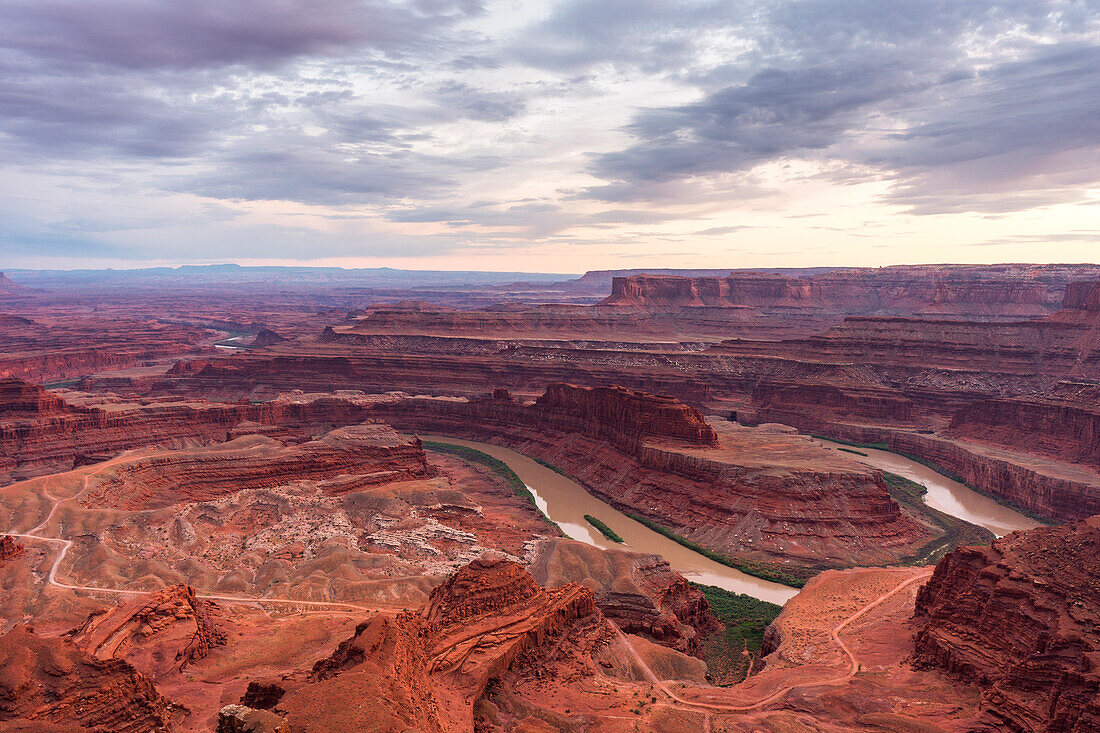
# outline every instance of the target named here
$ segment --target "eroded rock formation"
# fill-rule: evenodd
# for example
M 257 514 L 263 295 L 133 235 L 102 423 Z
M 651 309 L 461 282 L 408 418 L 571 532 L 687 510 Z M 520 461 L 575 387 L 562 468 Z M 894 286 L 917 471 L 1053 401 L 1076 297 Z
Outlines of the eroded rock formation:
M 645 274 L 613 278 L 611 295 L 601 304 L 659 309 L 706 306 L 795 311 L 802 309 L 833 315 L 873 315 L 960 316 L 999 319 L 1046 315 L 1057 308 L 1069 281 L 1097 269 L 1078 266 L 1002 265 L 996 266 L 899 266 L 886 268 L 841 270 L 800 276 L 771 273 L 734 272 L 724 277 L 685 277 Z
M 211 501 L 243 490 L 275 487 L 293 481 L 316 481 L 324 492 L 335 495 L 356 491 L 370 485 L 431 477 L 435 473 L 427 463 L 419 439 L 400 437 L 389 425 L 365 423 L 336 429 L 317 440 L 297 445 L 286 446 L 274 439 L 259 435 L 246 436 L 210 448 L 163 453 L 120 463 L 90 486 L 80 501 L 86 506 L 94 508 L 109 507 L 147 510 L 173 503 Z
M 15 560 L 25 553 L 25 549 L 21 545 L 16 542 L 14 538 L 8 535 L 2 535 L 0 538 L 0 567 L 10 562 Z
M 24 626 L 19 626 L 0 637 L 0 726 L 35 730 L 35 726 L 56 726 L 57 730 L 123 733 L 169 733 L 173 719 L 173 704 L 158 692 L 151 681 L 127 663 L 118 659 L 99 660 L 84 652 L 71 642 L 63 639 L 40 637 Z
M 294 731 L 363 730 L 467 731 L 473 728 L 473 705 L 485 692 L 489 682 L 510 672 L 514 667 L 532 664 L 542 654 L 576 645 L 574 633 L 596 645 L 607 641 L 612 633 L 595 607 L 591 590 L 572 584 L 551 590 L 541 589 L 520 565 L 488 555 L 463 568 L 435 590 L 423 610 L 391 616 L 376 615 L 357 626 L 354 636 L 342 643 L 331 656 L 318 662 L 303 683 L 287 682 L 271 708 Z M 247 712 L 223 710 L 223 717 L 242 717 Z M 373 690 L 368 700 L 362 697 L 362 690 Z M 540 674 L 553 674 L 549 667 L 540 669 Z M 338 698 L 347 704 L 332 705 Z
M 707 636 L 722 628 L 712 614 L 702 593 L 690 585 L 682 575 L 671 570 L 668 562 L 658 555 L 642 554 L 621 550 L 603 550 L 584 543 L 565 539 L 549 539 L 541 542 L 530 566 L 531 574 L 540 585 L 553 588 L 573 582 L 593 590 L 597 607 L 624 631 L 644 636 L 658 643 L 688 654 L 699 656 Z
M 700 431 L 693 412 L 662 398 L 635 394 L 631 399 L 649 401 L 676 416 L 675 428 L 641 427 L 642 436 L 616 443 L 610 439 L 630 432 L 606 417 L 617 413 L 619 402 L 586 413 L 572 402 L 622 395 L 626 390 L 580 390 L 562 385 L 548 391 L 570 395 L 561 410 L 551 406 L 560 400 L 541 400 L 529 405 L 502 399 L 465 400 L 395 397 L 377 402 L 374 411 L 380 418 L 406 429 L 482 438 L 502 443 L 553 464 L 585 484 L 590 491 L 623 510 L 641 514 L 705 546 L 733 556 L 758 560 L 784 558 L 799 567 L 889 561 L 905 555 L 930 538 L 932 532 L 902 513 L 875 471 L 842 458 L 789 431 L 743 428 L 716 418 L 704 423 L 710 430 Z M 699 436 L 694 443 L 679 437 L 690 432 Z
M 76 645 L 98 660 L 123 659 L 148 676 L 155 677 L 165 672 L 169 664 L 181 668 L 204 657 L 213 648 L 227 642 L 227 635 L 220 611 L 215 603 L 197 597 L 193 588 L 182 584 L 128 600 L 113 608 L 91 615 L 81 626 L 66 634 Z
M 1100 517 L 1060 527 L 1035 529 L 998 539 L 989 547 L 958 548 L 941 560 L 930 582 L 919 592 L 914 619 L 916 627 L 916 661 L 922 665 L 940 667 L 962 679 L 977 683 L 983 690 L 980 730 L 1058 733 L 1083 733 L 1100 728 L 1100 588 Z

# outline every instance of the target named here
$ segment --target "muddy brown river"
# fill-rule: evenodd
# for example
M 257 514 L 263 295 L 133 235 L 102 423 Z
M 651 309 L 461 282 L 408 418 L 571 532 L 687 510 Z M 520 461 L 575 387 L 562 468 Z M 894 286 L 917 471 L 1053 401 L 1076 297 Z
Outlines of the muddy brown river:
M 640 552 L 659 554 L 669 561 L 671 567 L 692 581 L 720 587 L 781 605 L 797 593 L 797 589 L 756 578 L 711 560 L 675 542 L 628 517 L 589 493 L 574 481 L 513 450 L 495 445 L 443 436 L 420 434 L 421 439 L 475 448 L 507 464 L 526 485 L 535 497 L 538 507 L 572 539 L 607 549 L 625 548 Z M 584 520 L 585 513 L 601 520 L 624 540 L 623 544 L 612 542 Z
M 712 585 L 782 605 L 797 593 L 797 589 L 756 578 L 711 560 L 638 523 L 591 494 L 574 481 L 513 450 L 491 444 L 443 436 L 421 434 L 422 439 L 474 448 L 507 464 L 527 486 L 541 511 L 558 525 L 569 538 L 607 549 L 623 548 L 662 555 L 674 569 L 692 581 Z M 1036 527 L 1038 523 L 929 469 L 923 465 L 889 452 L 871 449 L 859 449 L 868 456 L 850 456 L 864 463 L 905 477 L 927 486 L 926 501 L 930 506 L 991 530 L 1000 537 L 1014 530 Z M 614 543 L 585 521 L 585 513 L 601 520 L 624 540 L 623 544 Z
M 874 467 L 897 474 L 926 486 L 928 490 L 924 500 L 931 507 L 988 529 L 999 537 L 1017 530 L 1029 529 L 1041 526 L 1039 522 L 1006 507 L 956 481 L 951 480 L 923 465 L 893 453 L 883 450 L 859 448 L 866 456 L 850 455 L 853 459 Z

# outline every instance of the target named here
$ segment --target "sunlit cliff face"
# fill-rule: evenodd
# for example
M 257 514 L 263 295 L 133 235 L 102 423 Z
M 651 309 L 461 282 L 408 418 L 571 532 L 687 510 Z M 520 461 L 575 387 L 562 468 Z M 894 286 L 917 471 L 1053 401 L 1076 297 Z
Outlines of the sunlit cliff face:
M 0 0 L 0 223 L 5 267 L 94 266 L 205 261 L 561 271 L 638 266 L 725 267 L 916 262 L 1077 261 L 1095 259 L 1100 208 L 1100 11 L 1090 0 L 1017 3 L 835 0 L 747 2 L 430 0 L 333 0 L 305 3 L 121 0 L 92 4 L 63 0 Z

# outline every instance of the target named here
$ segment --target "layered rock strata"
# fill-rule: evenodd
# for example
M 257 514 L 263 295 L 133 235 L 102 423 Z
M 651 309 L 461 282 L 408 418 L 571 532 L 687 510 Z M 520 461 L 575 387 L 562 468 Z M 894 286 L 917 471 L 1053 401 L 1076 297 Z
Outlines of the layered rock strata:
M 878 315 L 959 316 L 1000 319 L 1047 315 L 1058 307 L 1069 281 L 1097 272 L 1098 268 L 1085 266 L 1002 265 L 998 266 L 902 266 L 874 269 L 852 269 L 802 275 L 735 271 L 724 277 L 707 276 L 691 277 L 644 274 L 613 278 L 611 295 L 601 304 L 662 309 L 704 306 L 754 308 L 766 311 L 814 311 L 826 317 L 859 314 Z
M 560 396 L 526 405 L 507 399 L 464 400 L 396 397 L 376 404 L 376 414 L 397 426 L 411 430 L 448 433 L 500 442 L 563 469 L 597 495 L 621 509 L 643 515 L 707 547 L 735 556 L 756 559 L 784 559 L 801 566 L 895 561 L 929 539 L 932 532 L 903 513 L 891 499 L 879 474 L 787 431 L 746 429 L 715 418 L 706 423 L 710 431 L 699 432 L 693 412 L 678 411 L 678 428 L 662 427 L 657 423 L 638 439 L 617 444 L 601 436 L 614 434 L 614 424 L 593 419 L 601 408 L 570 408 L 571 403 L 604 399 L 605 391 L 555 385 L 547 393 Z M 696 431 L 700 437 L 691 441 L 679 437 Z M 557 410 L 550 403 L 567 405 Z
M 321 394 L 289 394 L 264 402 L 219 403 L 190 399 L 143 400 L 129 403 L 112 397 L 63 392 L 67 400 L 21 380 L 6 380 L 0 390 L 0 474 L 23 475 L 70 466 L 84 456 L 109 456 L 119 451 L 144 445 L 225 441 L 242 425 L 267 425 L 285 429 L 331 428 L 359 423 L 367 417 L 370 407 L 359 395 Z
M 1096 601 L 1100 596 L 1100 517 L 1061 527 L 1037 529 L 1000 538 L 989 547 L 960 548 L 947 555 L 937 566 L 934 576 L 918 595 L 915 613 L 917 664 L 942 668 L 962 679 L 977 683 L 983 690 L 981 723 L 976 730 L 1078 733 L 1100 729 L 1100 613 Z
M 83 506 L 94 508 L 110 507 L 148 510 L 175 503 L 211 501 L 240 491 L 275 487 L 293 481 L 317 481 L 322 490 L 331 495 L 346 494 L 372 485 L 432 477 L 436 472 L 428 465 L 419 439 L 401 437 L 388 425 L 366 423 L 333 430 L 319 439 L 298 445 L 285 446 L 277 440 L 259 435 L 247 436 L 209 448 L 165 453 L 118 463 L 109 473 L 90 484 L 81 499 Z
M 27 551 L 9 535 L 0 536 L 0 568 L 6 564 L 15 560 L 21 556 Z
M 173 705 L 158 692 L 151 681 L 124 661 L 96 659 L 65 639 L 40 637 L 24 626 L 19 626 L 0 637 L 0 727 L 27 730 L 43 730 L 88 731 L 95 733 L 166 733 L 172 729 Z
M 536 581 L 544 587 L 559 587 L 573 582 L 593 590 L 596 606 L 623 631 L 643 636 L 660 644 L 694 656 L 702 656 L 703 641 L 722 627 L 711 613 L 703 594 L 689 584 L 683 576 L 671 570 L 668 562 L 658 555 L 641 554 L 622 550 L 603 550 L 581 542 L 563 539 L 547 539 L 540 543 L 529 569 Z
M 215 647 L 225 644 L 228 638 L 220 612 L 215 603 L 197 597 L 193 588 L 183 584 L 167 587 L 154 593 L 125 601 L 115 607 L 93 614 L 80 626 L 66 634 L 77 646 L 98 660 L 124 659 L 142 672 L 154 678 L 165 672 L 166 663 L 181 668 L 204 657 Z M 166 649 L 175 651 L 172 657 L 165 656 Z
M 366 730 L 466 731 L 473 729 L 473 708 L 493 679 L 499 679 L 515 668 L 538 664 L 542 655 L 577 644 L 574 634 L 589 639 L 589 645 L 605 643 L 613 633 L 596 608 L 590 590 L 573 584 L 550 590 L 541 589 L 520 565 L 488 555 L 462 569 L 433 591 L 428 602 L 419 612 L 405 612 L 395 617 L 376 615 L 357 626 L 354 636 L 341 644 L 331 656 L 318 662 L 304 681 L 275 683 L 280 689 L 279 694 L 265 696 L 271 712 L 293 730 L 308 733 L 327 730 Z M 244 718 L 248 711 L 222 710 L 222 718 Z M 373 690 L 370 700 L 358 703 L 363 689 Z M 346 705 L 332 705 L 337 698 L 348 701 Z M 256 695 L 249 702 L 264 704 Z

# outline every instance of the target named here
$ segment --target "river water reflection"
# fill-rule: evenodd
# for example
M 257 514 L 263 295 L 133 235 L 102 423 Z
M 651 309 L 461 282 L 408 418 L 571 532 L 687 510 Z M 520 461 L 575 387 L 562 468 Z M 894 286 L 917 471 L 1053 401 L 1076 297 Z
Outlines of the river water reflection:
M 924 500 L 931 507 L 988 529 L 999 537 L 1014 531 L 1039 527 L 1040 523 L 1013 510 L 999 504 L 992 499 L 976 492 L 956 481 L 951 480 L 923 465 L 891 452 L 874 449 L 858 448 L 868 456 L 851 455 L 854 459 L 871 466 L 897 474 L 924 485 L 929 489 Z
M 638 523 L 591 494 L 574 481 L 513 450 L 491 444 L 443 436 L 421 435 L 422 439 L 474 448 L 494 457 L 508 465 L 532 492 L 539 508 L 571 538 L 606 549 L 622 548 L 663 555 L 674 569 L 692 581 L 712 585 L 782 605 L 797 593 L 797 589 L 756 578 L 711 560 Z M 860 448 L 867 457 L 852 455 L 858 461 L 906 477 L 929 488 L 925 498 L 929 506 L 987 528 L 999 537 L 1016 530 L 1037 527 L 1039 523 L 931 470 L 923 465 L 887 451 Z M 607 539 L 584 519 L 585 513 L 597 517 L 624 539 L 624 544 L 617 544 Z
M 671 567 L 692 581 L 716 586 L 781 605 L 798 593 L 797 589 L 753 577 L 709 559 L 684 547 L 628 517 L 589 493 L 577 483 L 519 453 L 496 445 L 447 437 L 420 434 L 422 439 L 465 446 L 479 450 L 507 464 L 530 489 L 540 509 L 571 538 L 606 549 L 625 548 L 640 552 L 659 554 L 669 561 Z M 624 544 L 617 544 L 607 539 L 583 519 L 585 513 L 598 518 L 624 539 Z

